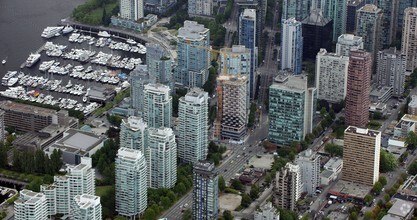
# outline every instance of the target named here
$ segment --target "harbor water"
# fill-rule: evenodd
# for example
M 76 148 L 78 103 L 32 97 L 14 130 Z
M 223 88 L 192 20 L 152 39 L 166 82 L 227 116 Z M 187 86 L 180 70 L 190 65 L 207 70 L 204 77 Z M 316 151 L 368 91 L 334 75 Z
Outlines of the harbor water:
M 46 26 L 52 26 L 56 24 L 62 19 L 68 17 L 72 11 L 77 5 L 82 4 L 86 0 L 17 0 L 1 0 L 0 3 L 0 61 L 7 57 L 7 62 L 4 66 L 0 64 L 0 78 L 3 77 L 7 70 L 17 70 L 20 66 L 27 58 L 30 52 L 34 52 L 47 41 L 41 38 L 40 35 Z

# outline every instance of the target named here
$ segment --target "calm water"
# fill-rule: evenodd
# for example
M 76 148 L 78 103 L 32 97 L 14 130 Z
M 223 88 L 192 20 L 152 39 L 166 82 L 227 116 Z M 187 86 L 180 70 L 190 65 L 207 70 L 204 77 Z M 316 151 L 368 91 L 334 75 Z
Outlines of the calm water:
M 4 66 L 0 64 L 0 78 L 4 75 L 7 70 L 17 70 L 20 66 L 27 58 L 30 52 L 35 52 L 46 40 L 42 39 L 40 35 L 46 26 L 52 26 L 58 23 L 63 18 L 68 17 L 73 9 L 78 5 L 86 1 L 84 0 L 0 0 L 0 61 L 7 57 L 7 62 Z

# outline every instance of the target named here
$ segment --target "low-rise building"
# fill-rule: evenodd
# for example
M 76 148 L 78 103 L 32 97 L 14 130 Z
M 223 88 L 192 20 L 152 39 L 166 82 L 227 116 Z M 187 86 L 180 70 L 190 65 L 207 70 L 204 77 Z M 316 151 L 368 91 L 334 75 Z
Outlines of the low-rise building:
M 280 218 L 280 214 L 278 210 L 273 206 L 271 202 L 269 202 L 265 204 L 257 209 L 254 214 L 254 220 L 279 220 Z
M 414 203 L 399 199 L 396 200 L 396 201 L 388 211 L 387 215 L 382 219 L 388 219 L 408 220 L 411 219 L 413 217 L 414 207 Z
M 380 86 L 372 88 L 370 95 L 370 102 L 373 103 L 385 103 L 392 97 L 393 93 L 393 88 L 388 86 Z
M 343 165 L 343 161 L 341 158 L 335 157 L 336 158 L 332 158 L 324 165 L 324 169 L 326 169 L 320 174 L 321 184 L 325 185 L 329 185 L 332 181 L 336 180 L 338 176 L 342 169 Z
M 104 136 L 99 136 L 93 133 L 80 130 L 76 129 L 70 129 L 65 131 L 62 138 L 52 145 L 50 146 L 49 151 L 52 152 L 56 149 L 62 151 L 62 156 L 65 163 L 76 165 L 80 163 L 82 157 L 90 157 L 98 150 L 102 147 L 104 142 L 105 138 Z

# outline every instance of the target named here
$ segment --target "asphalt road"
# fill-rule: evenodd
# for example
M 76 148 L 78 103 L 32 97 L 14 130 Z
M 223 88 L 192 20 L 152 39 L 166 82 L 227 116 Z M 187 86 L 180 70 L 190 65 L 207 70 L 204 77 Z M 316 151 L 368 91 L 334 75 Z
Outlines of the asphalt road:
M 257 128 L 250 132 L 245 144 L 241 145 L 231 144 L 227 144 L 228 148 L 232 150 L 233 152 L 229 157 L 225 158 L 223 162 L 218 166 L 219 175 L 223 176 L 226 182 L 230 181 L 230 179 L 234 177 L 236 173 L 242 171 L 250 158 L 263 151 L 262 145 L 258 144 L 260 140 L 266 139 L 268 132 L 268 119 L 267 115 L 263 115 L 261 118 L 260 124 Z M 181 206 L 188 203 L 188 208 L 192 208 L 192 190 L 182 198 L 174 205 L 161 216 L 169 219 L 167 220 L 181 219 L 182 215 L 182 211 Z

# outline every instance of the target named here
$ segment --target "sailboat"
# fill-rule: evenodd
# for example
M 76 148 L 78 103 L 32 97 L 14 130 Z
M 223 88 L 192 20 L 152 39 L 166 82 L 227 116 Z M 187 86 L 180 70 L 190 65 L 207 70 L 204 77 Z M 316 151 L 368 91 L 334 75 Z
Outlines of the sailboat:
M 2 60 L 2 65 L 6 64 L 7 60 L 7 56 L 6 58 Z

